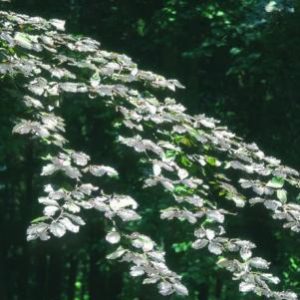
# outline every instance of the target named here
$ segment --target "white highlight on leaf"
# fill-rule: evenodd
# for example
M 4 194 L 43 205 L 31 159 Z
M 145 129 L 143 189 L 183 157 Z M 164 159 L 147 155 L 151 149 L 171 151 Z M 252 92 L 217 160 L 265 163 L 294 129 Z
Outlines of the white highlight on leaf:
M 55 236 L 58 237 L 62 237 L 66 232 L 66 228 L 63 224 L 56 221 L 55 221 L 53 222 L 52 222 L 49 228 L 50 232 Z
M 105 238 L 106 240 L 107 241 L 112 244 L 116 244 L 119 243 L 119 242 L 121 238 L 120 234 L 114 229 L 108 233 Z
M 46 206 L 44 209 L 44 215 L 49 216 L 54 216 L 55 214 L 59 209 L 59 207 L 55 206 Z

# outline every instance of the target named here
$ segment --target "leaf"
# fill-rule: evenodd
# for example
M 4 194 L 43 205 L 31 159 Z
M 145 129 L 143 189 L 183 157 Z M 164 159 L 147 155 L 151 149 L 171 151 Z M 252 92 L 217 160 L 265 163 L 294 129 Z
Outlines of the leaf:
M 161 216 L 160 214 L 161 219 L 166 219 L 170 220 L 173 219 L 178 216 L 179 211 L 178 208 L 168 207 L 167 209 L 161 210 Z
M 12 132 L 14 133 L 23 134 L 27 134 L 31 132 L 32 128 L 32 123 L 30 121 L 22 120 L 20 121 L 22 122 L 20 122 L 14 126 Z
M 92 175 L 100 177 L 104 175 L 108 175 L 110 177 L 116 177 L 118 176 L 118 172 L 114 169 L 110 167 L 106 166 L 98 166 L 94 165 L 89 167 L 89 170 Z
M 62 91 L 70 93 L 78 93 L 88 89 L 84 86 L 86 85 L 80 85 L 79 83 L 73 82 L 63 82 L 59 84 L 59 85 Z
M 265 201 L 264 202 L 264 206 L 268 209 L 275 211 L 277 210 L 277 208 L 282 206 L 282 203 L 278 201 L 274 200 L 267 200 Z
M 219 243 L 212 241 L 211 241 L 208 246 L 208 250 L 212 253 L 218 255 L 220 255 L 222 253 L 223 249 L 222 245 Z
M 93 184 L 86 183 L 88 184 L 81 184 L 79 188 L 80 192 L 85 193 L 83 194 L 90 196 L 93 191 L 97 191 L 99 188 L 95 186 L 91 185 Z
M 83 166 L 87 165 L 87 164 L 90 159 L 90 157 L 84 153 L 82 152 L 76 152 L 72 153 L 72 159 L 74 160 L 75 164 L 80 165 L 78 166 Z
M 67 167 L 62 168 L 62 169 L 68 177 L 74 179 L 78 180 L 81 176 L 81 175 L 80 171 L 77 168 L 69 166 Z
M 35 94 L 36 95 L 40 96 L 44 94 L 46 87 L 47 89 L 48 82 L 43 78 L 39 77 L 29 83 L 28 88 L 28 90 Z
M 49 198 L 47 197 L 41 197 L 38 199 L 39 203 L 46 205 L 55 206 L 59 207 L 59 205 L 57 201 Z
M 252 256 L 252 251 L 247 247 L 242 247 L 240 251 L 241 258 L 246 261 L 247 260 Z
M 239 285 L 239 291 L 242 292 L 249 292 L 255 289 L 255 285 L 252 283 L 245 282 L 241 282 Z
M 86 224 L 85 223 L 84 221 L 81 217 L 68 213 L 64 212 L 64 216 L 66 216 L 70 219 L 75 223 L 78 225 L 82 226 Z
M 153 166 L 153 172 L 154 176 L 159 176 L 161 173 L 161 167 L 157 164 L 154 163 Z
M 262 203 L 266 200 L 265 199 L 258 197 L 253 198 L 249 199 L 249 203 L 252 205 L 254 205 L 258 203 Z
M 134 240 L 133 238 L 132 244 L 134 247 L 143 249 L 143 251 L 147 252 L 153 250 L 154 246 L 154 242 L 149 238 L 146 236 L 142 235 L 138 235 Z
M 47 176 L 51 175 L 55 172 L 57 171 L 57 167 L 55 165 L 51 164 L 47 164 L 47 165 L 43 167 L 41 174 L 43 176 Z
M 98 71 L 94 73 L 90 78 L 90 83 L 92 87 L 96 87 L 99 86 L 100 82 L 101 78 L 100 80 L 99 72 Z
M 52 222 L 49 228 L 50 232 L 55 236 L 58 237 L 62 237 L 66 232 L 66 227 L 62 224 L 56 221 L 55 221 L 53 222 Z
M 179 282 L 175 282 L 177 283 L 173 284 L 173 287 L 175 291 L 178 295 L 185 296 L 187 296 L 189 294 L 188 290 L 184 285 Z
M 133 221 L 141 219 L 140 215 L 137 214 L 134 210 L 126 209 L 122 209 L 117 212 L 117 215 L 124 221 Z
M 106 240 L 107 241 L 112 244 L 115 244 L 119 242 L 121 238 L 120 234 L 115 230 L 113 230 L 111 231 L 107 234 L 105 238 Z
M 153 284 L 158 282 L 159 281 L 159 277 L 158 276 L 156 277 L 147 278 L 143 280 L 143 284 Z
M 49 239 L 50 239 L 50 237 L 47 231 L 45 231 L 39 234 L 39 236 L 40 240 L 45 241 Z
M 16 44 L 26 49 L 32 50 L 33 48 L 33 44 L 31 39 L 29 35 L 25 33 L 17 32 L 14 37 Z
M 235 204 L 237 208 L 238 207 L 243 208 L 244 207 L 246 202 L 245 203 L 245 199 L 239 196 L 235 196 L 236 195 L 232 196 L 228 196 L 228 198 L 232 200 Z
M 286 203 L 287 201 L 287 191 L 283 189 L 280 189 L 276 191 L 277 197 L 282 203 Z
M 147 253 L 150 258 L 155 260 L 156 261 L 161 262 L 165 262 L 165 258 L 164 257 L 165 253 L 160 251 L 152 251 Z
M 130 269 L 130 275 L 134 277 L 140 276 L 144 274 L 145 273 L 143 268 L 140 266 L 132 266 Z
M 221 165 L 220 161 L 217 160 L 217 158 L 210 156 L 206 156 L 205 158 L 207 163 L 212 166 L 215 167 L 217 167 Z
M 195 241 L 192 244 L 192 248 L 197 249 L 201 249 L 205 247 L 205 245 L 206 247 L 209 241 L 205 239 L 199 239 Z
M 207 212 L 207 217 L 211 220 L 215 221 L 219 223 L 223 223 L 225 218 L 224 219 L 224 215 L 219 212 L 221 211 L 215 210 L 211 210 Z
M 131 207 L 132 209 L 136 209 L 138 206 L 137 202 L 132 198 L 129 196 L 117 195 L 109 201 L 109 204 L 112 210 L 114 211 L 118 211 L 126 207 Z
M 67 201 L 63 206 L 64 208 L 73 213 L 77 213 L 81 211 L 79 210 L 81 210 L 79 206 L 77 205 L 72 201 Z
M 61 219 L 60 220 L 59 222 L 63 224 L 63 227 L 64 225 L 66 229 L 74 233 L 80 232 L 79 231 L 79 226 L 72 223 L 68 218 L 65 217 Z
M 177 173 L 178 177 L 182 180 L 188 177 L 189 173 L 184 169 L 180 168 Z
M 222 257 L 217 261 L 217 265 L 221 267 L 222 268 L 226 268 L 233 263 L 232 262 L 232 261 L 229 260 L 223 257 Z
M 168 282 L 161 282 L 158 286 L 159 290 L 159 293 L 163 295 L 163 296 L 167 296 L 173 293 L 174 292 L 172 284 L 171 284 Z
M 253 267 L 260 269 L 268 269 L 270 264 L 270 263 L 265 260 L 265 259 L 259 257 L 255 257 L 250 259 L 249 264 Z
M 201 120 L 200 118 L 200 123 L 204 126 L 211 129 L 215 127 L 215 125 L 213 121 L 209 119 L 206 119 L 202 118 Z
M 23 99 L 24 99 L 24 102 L 27 107 L 32 107 L 38 109 L 44 108 L 43 104 L 38 100 L 31 97 L 27 95 L 25 95 Z
M 281 299 L 290 300 L 297 300 L 298 298 L 297 294 L 293 292 L 287 291 L 289 292 L 284 292 L 286 291 L 280 293 L 281 297 Z
M 206 237 L 207 235 L 208 240 L 213 240 L 215 236 L 215 231 L 210 229 L 206 229 L 205 231 Z
M 41 222 L 43 223 L 34 224 L 30 225 L 27 230 L 27 241 L 30 241 L 40 237 L 42 234 L 48 230 L 49 226 L 48 224 Z M 45 237 L 44 235 L 43 237 Z
M 117 249 L 117 250 L 106 256 L 107 259 L 115 259 L 119 258 L 124 255 L 127 251 L 127 250 L 123 248 L 120 245 Z
M 274 276 L 271 274 L 266 273 L 262 273 L 259 275 L 263 278 L 262 279 L 267 281 L 273 284 L 278 284 L 280 281 L 278 277 Z
M 274 177 L 265 185 L 268 187 L 276 189 L 281 189 L 283 187 L 284 183 L 284 178 L 280 177 Z
M 59 209 L 59 207 L 55 206 L 46 206 L 44 209 L 43 214 L 44 212 L 44 215 L 48 216 L 46 217 L 54 216 L 55 214 Z
M 53 26 L 58 30 L 60 31 L 64 31 L 65 29 L 65 21 L 58 19 L 52 19 L 48 21 L 50 22 L 49 23 Z
M 36 218 L 31 221 L 32 224 L 42 222 L 40 221 L 44 221 L 49 219 L 49 217 L 45 216 L 40 217 Z

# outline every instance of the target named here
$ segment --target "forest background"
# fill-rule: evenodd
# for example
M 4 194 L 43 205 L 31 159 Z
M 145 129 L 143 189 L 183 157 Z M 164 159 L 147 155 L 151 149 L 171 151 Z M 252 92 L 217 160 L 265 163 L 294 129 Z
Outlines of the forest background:
M 67 30 L 75 34 L 90 36 L 100 41 L 104 49 L 127 54 L 144 69 L 153 71 L 169 78 L 177 78 L 187 88 L 177 93 L 177 98 L 194 114 L 204 113 L 217 118 L 248 141 L 255 141 L 266 153 L 275 156 L 296 169 L 300 170 L 300 83 L 300 3 L 296 1 L 283 1 L 267 7 L 269 1 L 255 0 L 198 1 L 192 0 L 79 0 L 16 0 L 9 6 L 13 11 L 50 18 L 59 18 L 67 20 Z M 123 266 L 110 263 L 105 260 L 106 251 L 101 224 L 96 216 L 80 234 L 44 244 L 28 244 L 25 239 L 25 231 L 37 208 L 34 191 L 23 194 L 22 202 L 11 201 L 13 195 L 0 202 L 0 227 L 3 231 L 0 238 L 0 299 L 21 300 L 104 300 L 163 299 L 149 288 L 142 286 L 124 273 Z M 279 277 L 283 278 L 283 284 L 292 288 L 296 292 L 300 293 L 300 258 L 297 241 L 273 224 L 264 211 L 255 208 L 243 211 L 243 217 L 229 224 L 238 235 L 251 240 L 260 245 L 259 254 L 272 262 Z M 170 262 L 177 262 L 177 266 L 195 292 L 189 296 L 189 300 L 241 299 L 241 295 L 226 273 L 217 269 L 209 256 L 204 253 L 186 254 L 189 244 L 165 240 L 173 250 L 167 255 Z M 25 170 L 21 164 L 8 176 L 0 174 L 0 179 L 29 184 L 35 168 L 34 158 L 29 151 Z M 96 118 L 93 111 L 83 117 L 80 110 L 74 107 L 73 114 L 69 116 L 69 123 L 73 124 L 70 133 L 75 141 L 78 128 Z M 100 140 L 96 130 L 88 146 L 97 155 L 99 147 L 106 152 L 105 140 Z M 148 222 L 144 228 L 150 235 L 160 237 L 160 233 L 156 232 L 157 224 L 150 226 Z M 177 224 L 164 229 L 165 236 L 176 236 Z M 106 125 L 99 124 L 98 131 Z M 244 296 L 249 299 L 254 296 Z

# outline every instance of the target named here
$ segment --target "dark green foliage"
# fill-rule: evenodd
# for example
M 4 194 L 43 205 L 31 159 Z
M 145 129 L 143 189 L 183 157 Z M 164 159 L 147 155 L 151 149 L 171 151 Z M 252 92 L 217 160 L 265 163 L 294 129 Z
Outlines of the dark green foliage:
M 299 66 L 299 3 L 293 3 L 294 14 L 287 9 L 269 14 L 264 9 L 265 3 L 261 1 L 100 1 L 35 1 L 23 0 L 14 2 L 11 7 L 15 10 L 32 15 L 69 19 L 67 29 L 78 34 L 87 34 L 100 40 L 104 48 L 129 54 L 143 67 L 180 80 L 187 88 L 179 93 L 181 99 L 192 113 L 204 112 L 221 119 L 249 140 L 256 140 L 269 154 L 276 155 L 299 170 Z M 77 299 L 160 299 L 153 288 L 146 288 L 124 273 L 125 267 L 104 261 L 107 253 L 104 239 L 108 224 L 102 221 L 97 213 L 86 212 L 85 218 L 90 223 L 77 234 L 58 241 L 52 240 L 46 245 L 36 244 L 28 246 L 24 239 L 26 226 L 42 210 L 37 202 L 44 179 L 38 175 L 43 162 L 38 159 L 46 150 L 35 141 L 26 141 L 10 134 L 16 116 L 24 118 L 24 112 L 17 103 L 6 97 L 8 88 L 17 93 L 16 87 L 9 82 L 1 80 L 1 140 L 0 155 L 2 167 L 0 173 L 1 187 L 0 218 L 1 225 L 0 256 L 0 292 L 0 299 Z M 121 191 L 143 201 L 140 205 L 143 218 L 139 227 L 141 231 L 151 236 L 163 249 L 169 249 L 167 258 L 170 266 L 183 276 L 191 292 L 189 299 L 240 299 L 236 285 L 229 280 L 227 273 L 214 266 L 215 260 L 208 252 L 191 251 L 192 234 L 186 236 L 189 226 L 181 222 L 167 223 L 159 219 L 157 212 L 173 203 L 171 197 L 157 191 L 142 190 L 138 176 L 147 176 L 151 172 L 137 162 L 140 156 L 132 153 L 114 142 L 120 131 L 120 120 L 102 104 L 93 105 L 80 96 L 67 95 L 61 109 L 68 128 L 67 137 L 74 148 L 88 153 L 96 162 L 117 167 L 120 174 L 120 180 L 104 182 L 106 192 Z M 273 262 L 275 274 L 283 279 L 283 289 L 290 288 L 299 293 L 299 266 L 298 247 L 289 234 L 282 230 L 259 209 L 247 209 L 234 220 L 230 218 L 227 224 L 230 235 L 252 240 L 260 246 L 257 254 Z M 192 171 L 190 160 L 183 154 L 177 162 Z M 173 140 L 188 148 L 190 141 L 182 138 L 179 133 Z M 175 192 L 184 194 L 190 192 L 183 186 L 177 186 Z M 216 160 L 212 154 L 206 161 L 213 168 L 216 164 Z M 21 85 L 23 79 L 17 77 L 16 82 Z M 156 92 L 161 96 L 165 96 L 165 92 Z M 130 230 L 136 230 L 135 225 L 131 225 Z M 88 74 L 81 74 L 82 81 Z M 292 202 L 300 201 L 289 197 Z M 62 178 L 56 178 L 58 184 Z

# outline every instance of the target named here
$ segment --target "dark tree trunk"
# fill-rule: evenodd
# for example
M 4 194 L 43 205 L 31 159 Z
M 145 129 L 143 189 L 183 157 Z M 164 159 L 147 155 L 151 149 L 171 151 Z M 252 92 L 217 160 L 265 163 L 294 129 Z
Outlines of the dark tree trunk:
M 67 299 L 70 300 L 74 300 L 75 292 L 75 286 L 76 278 L 78 267 L 78 262 L 74 257 L 70 257 L 72 258 L 69 258 L 70 262 L 70 264 L 68 272 L 68 276 L 67 293 Z
M 209 286 L 206 284 L 204 283 L 199 286 L 199 291 L 198 300 L 207 300 L 209 297 Z
M 48 275 L 47 290 L 47 294 L 45 298 L 45 300 L 61 300 L 62 285 L 63 279 L 62 269 L 63 265 L 63 254 L 59 251 L 62 251 L 62 249 L 57 249 L 50 255 L 49 262 Z

